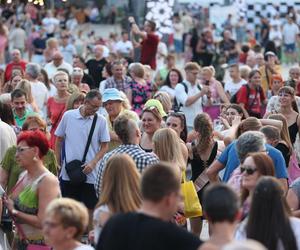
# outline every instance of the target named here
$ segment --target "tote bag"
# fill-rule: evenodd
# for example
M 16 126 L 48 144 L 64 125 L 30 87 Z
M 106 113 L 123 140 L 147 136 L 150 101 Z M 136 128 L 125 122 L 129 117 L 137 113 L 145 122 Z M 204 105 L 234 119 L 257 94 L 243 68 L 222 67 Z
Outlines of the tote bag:
M 202 215 L 202 208 L 198 198 L 197 191 L 196 193 L 195 187 L 192 181 L 186 181 L 186 175 L 184 170 L 182 173 L 183 181 L 183 183 L 181 185 L 182 194 L 184 198 L 184 214 L 186 218 L 190 218 L 203 216 Z

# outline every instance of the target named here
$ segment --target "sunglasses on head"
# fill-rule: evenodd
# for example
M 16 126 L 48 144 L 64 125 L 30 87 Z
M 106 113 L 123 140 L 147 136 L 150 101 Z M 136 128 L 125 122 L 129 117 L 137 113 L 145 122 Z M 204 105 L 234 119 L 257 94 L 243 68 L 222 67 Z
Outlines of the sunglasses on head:
M 251 175 L 255 173 L 257 170 L 256 168 L 248 167 L 240 167 L 240 172 L 243 173 L 245 172 L 247 175 Z

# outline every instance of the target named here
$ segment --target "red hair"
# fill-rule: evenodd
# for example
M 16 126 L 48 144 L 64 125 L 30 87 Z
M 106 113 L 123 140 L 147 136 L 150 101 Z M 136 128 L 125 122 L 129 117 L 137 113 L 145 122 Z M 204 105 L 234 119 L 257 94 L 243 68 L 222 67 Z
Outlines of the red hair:
M 274 74 L 276 75 L 272 75 L 272 82 L 275 80 L 280 81 L 282 84 L 283 80 L 283 79 L 281 75 L 279 74 Z
M 37 130 L 35 131 L 26 131 L 22 132 L 18 137 L 17 142 L 18 145 L 21 141 L 25 141 L 28 145 L 30 147 L 38 147 L 39 151 L 39 157 L 41 158 L 46 155 L 49 149 L 49 143 L 46 136 L 43 132 Z

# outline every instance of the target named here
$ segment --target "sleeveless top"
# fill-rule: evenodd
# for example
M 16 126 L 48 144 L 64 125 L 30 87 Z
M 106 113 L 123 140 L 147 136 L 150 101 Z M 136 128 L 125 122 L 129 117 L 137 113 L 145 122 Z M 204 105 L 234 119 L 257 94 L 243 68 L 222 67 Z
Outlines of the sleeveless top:
M 195 181 L 197 178 L 204 170 L 206 168 L 214 161 L 217 155 L 218 149 L 218 143 L 214 141 L 214 145 L 211 152 L 210 151 L 210 155 L 207 161 L 203 161 L 200 157 L 198 153 L 194 142 L 192 143 L 193 159 L 192 158 L 190 162 L 191 163 L 192 175 L 192 181 Z
M 296 140 L 296 138 L 298 131 L 298 127 L 297 122 L 299 114 L 298 114 L 296 118 L 296 119 L 295 123 L 294 123 L 288 127 L 288 129 L 290 137 L 292 144 L 294 144 Z
M 45 176 L 50 175 L 50 172 L 45 172 L 37 178 L 30 184 L 24 187 L 24 189 L 20 192 L 18 196 L 14 201 L 15 207 L 17 210 L 27 214 L 33 215 L 37 215 L 38 213 L 38 207 L 39 203 L 37 191 L 39 183 L 40 183 Z M 33 242 L 37 244 L 43 244 L 44 240 L 42 230 L 36 228 L 28 224 L 20 224 L 27 239 L 31 242 Z M 23 176 L 25 176 L 26 171 Z

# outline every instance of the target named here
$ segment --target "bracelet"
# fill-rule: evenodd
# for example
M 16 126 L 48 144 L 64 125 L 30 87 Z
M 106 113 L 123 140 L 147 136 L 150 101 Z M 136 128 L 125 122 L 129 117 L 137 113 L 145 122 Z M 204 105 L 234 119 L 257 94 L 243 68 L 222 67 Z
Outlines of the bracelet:
M 19 211 L 15 209 L 12 209 L 12 213 L 15 217 L 16 216 L 19 214 Z

